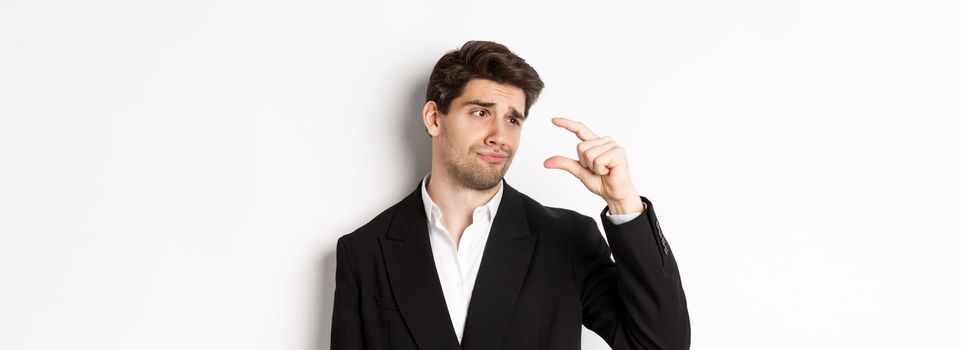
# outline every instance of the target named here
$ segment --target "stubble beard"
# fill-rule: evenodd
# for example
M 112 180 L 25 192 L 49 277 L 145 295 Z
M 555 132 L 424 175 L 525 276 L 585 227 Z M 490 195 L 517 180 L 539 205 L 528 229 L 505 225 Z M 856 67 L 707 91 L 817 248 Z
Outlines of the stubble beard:
M 502 164 L 491 164 L 477 157 L 476 152 L 483 150 L 489 150 L 488 148 L 470 147 L 468 154 L 453 154 L 455 149 L 451 147 L 448 140 L 443 157 L 444 164 L 448 173 L 454 181 L 462 186 L 476 190 L 488 190 L 499 184 L 502 178 L 506 173 L 511 163 L 513 156 L 512 152 L 501 152 L 509 154 Z

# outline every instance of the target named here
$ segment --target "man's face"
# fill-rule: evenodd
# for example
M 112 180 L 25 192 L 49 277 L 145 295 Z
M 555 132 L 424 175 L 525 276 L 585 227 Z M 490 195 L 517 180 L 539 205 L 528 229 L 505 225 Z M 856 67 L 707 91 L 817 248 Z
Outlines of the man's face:
M 523 90 L 511 85 L 507 85 L 484 79 L 472 79 L 466 84 L 461 95 L 453 100 L 446 115 L 442 115 L 438 112 L 439 133 L 435 138 L 440 147 L 435 147 L 435 151 L 440 153 L 441 164 L 452 178 L 463 186 L 478 190 L 485 190 L 496 186 L 507 171 L 519 144 L 521 131 L 524 119 L 525 96 Z

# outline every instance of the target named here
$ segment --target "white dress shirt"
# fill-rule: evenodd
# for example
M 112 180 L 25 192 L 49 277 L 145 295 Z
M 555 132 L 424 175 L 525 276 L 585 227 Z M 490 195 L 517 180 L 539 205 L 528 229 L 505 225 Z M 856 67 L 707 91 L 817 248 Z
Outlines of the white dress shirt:
M 504 185 L 502 180 L 496 193 L 487 203 L 473 210 L 471 224 L 467 226 L 461 236 L 459 246 L 455 246 L 453 239 L 441 222 L 442 214 L 439 207 L 431 200 L 426 188 L 431 173 L 427 173 L 422 182 L 421 192 L 428 221 L 429 240 L 436 268 L 451 320 L 458 342 L 462 340 L 471 295 L 492 224 L 503 194 Z M 615 224 L 621 224 L 637 217 L 640 212 L 615 215 L 608 214 L 608 218 Z

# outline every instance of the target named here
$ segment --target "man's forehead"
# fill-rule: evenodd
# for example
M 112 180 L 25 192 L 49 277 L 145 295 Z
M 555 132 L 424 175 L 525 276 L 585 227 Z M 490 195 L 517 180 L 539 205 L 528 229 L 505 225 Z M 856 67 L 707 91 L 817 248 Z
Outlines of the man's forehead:
M 473 79 L 465 86 L 461 96 L 458 96 L 459 104 L 466 104 L 470 102 L 482 101 L 494 103 L 499 107 L 508 108 L 513 107 L 514 109 L 523 110 L 523 106 L 525 102 L 525 98 L 523 90 L 515 86 L 505 84 L 501 84 L 493 81 L 482 79 Z

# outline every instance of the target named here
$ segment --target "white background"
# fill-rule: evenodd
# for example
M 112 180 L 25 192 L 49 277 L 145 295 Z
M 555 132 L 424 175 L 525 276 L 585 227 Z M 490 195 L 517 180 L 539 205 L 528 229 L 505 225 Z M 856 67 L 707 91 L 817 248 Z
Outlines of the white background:
M 29 1 L 1 0 L 0 5 L 0 349 L 264 349 L 309 350 L 328 348 L 336 241 L 412 191 L 429 166 L 428 140 L 419 119 L 427 77 L 438 57 L 472 38 L 506 43 L 539 71 L 547 86 L 526 124 L 519 152 L 507 177 L 510 184 L 546 205 L 570 208 L 598 219 L 603 204 L 567 173 L 542 168 L 542 161 L 555 154 L 574 155 L 575 137 L 551 125 L 548 117 L 563 116 L 583 121 L 599 134 L 613 136 L 627 149 L 637 189 L 655 203 L 663 228 L 676 253 L 689 303 L 695 349 L 959 349 L 959 239 L 961 76 L 961 10 L 953 1 L 690 1 L 624 3 L 392 1 Z M 602 339 L 585 330 L 584 349 L 605 349 Z

